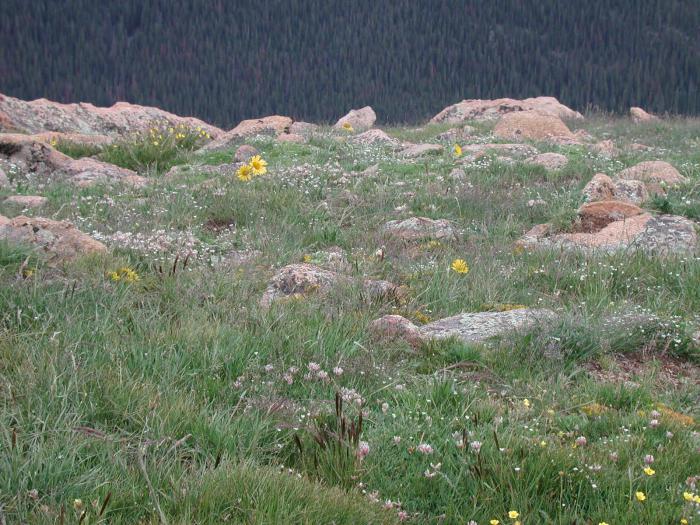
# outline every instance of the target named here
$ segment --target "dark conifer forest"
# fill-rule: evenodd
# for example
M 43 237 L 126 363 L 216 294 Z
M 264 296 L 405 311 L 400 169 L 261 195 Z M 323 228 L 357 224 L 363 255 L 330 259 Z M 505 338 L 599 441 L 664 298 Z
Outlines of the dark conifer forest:
M 175 113 L 193 115 L 227 128 L 241 119 L 277 113 L 311 121 L 332 121 L 352 107 L 372 105 L 381 122 L 415 122 L 433 115 L 447 105 L 465 98 L 488 98 L 551 95 L 577 110 L 596 109 L 621 112 L 636 104 L 656 113 L 700 113 L 700 0 L 126 0 L 98 2 L 93 0 L 6 0 L 0 3 L 0 92 L 25 99 L 44 97 L 65 102 L 88 101 L 104 106 L 120 100 L 161 107 Z

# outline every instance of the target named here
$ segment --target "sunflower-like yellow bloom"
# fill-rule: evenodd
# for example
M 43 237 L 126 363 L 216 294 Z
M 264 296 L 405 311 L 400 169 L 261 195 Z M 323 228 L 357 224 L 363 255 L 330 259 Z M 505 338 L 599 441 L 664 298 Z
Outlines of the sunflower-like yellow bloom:
M 469 267 L 466 262 L 462 259 L 456 259 L 452 262 L 451 266 L 452 270 L 460 274 L 465 274 L 469 272 Z
M 262 159 L 260 155 L 254 155 L 250 160 L 249 165 L 252 170 L 254 175 L 264 175 L 267 171 L 267 162 L 263 159 Z
M 246 164 L 239 167 L 236 173 L 237 178 L 243 182 L 247 182 L 251 180 L 253 176 L 253 169 L 250 165 Z

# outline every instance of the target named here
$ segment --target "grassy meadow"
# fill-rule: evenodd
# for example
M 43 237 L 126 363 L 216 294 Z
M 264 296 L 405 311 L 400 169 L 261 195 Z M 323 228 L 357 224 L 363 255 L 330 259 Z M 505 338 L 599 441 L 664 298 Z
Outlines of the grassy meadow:
M 6 170 L 20 194 L 48 196 L 44 209 L 26 211 L 0 202 L 1 215 L 31 214 L 69 221 L 111 248 L 108 255 L 88 257 L 55 267 L 22 246 L 0 243 L 0 523 L 121 524 L 392 524 L 519 524 L 596 525 L 700 523 L 700 343 L 692 338 L 700 328 L 700 253 L 659 258 L 637 253 L 598 255 L 556 251 L 518 252 L 513 243 L 534 225 L 550 221 L 565 230 L 582 201 L 581 190 L 596 172 L 612 174 L 643 160 L 667 160 L 690 181 L 645 207 L 700 220 L 700 120 L 674 119 L 634 125 L 627 119 L 593 115 L 572 125 L 602 140 L 611 138 L 622 153 L 610 160 L 583 146 L 534 145 L 540 151 L 565 153 L 570 163 L 558 172 L 489 154 L 470 164 L 455 156 L 448 141 L 443 154 L 406 161 L 386 147 L 351 145 L 347 132 L 323 128 L 303 145 L 261 137 L 249 141 L 268 163 L 268 172 L 245 183 L 229 173 L 214 173 L 206 167 L 231 162 L 234 150 L 201 154 L 194 149 L 201 137 L 188 135 L 187 146 L 153 144 L 152 136 L 102 149 L 57 145 L 73 156 L 96 154 L 153 179 L 147 187 L 82 187 Z M 476 346 L 445 340 L 415 350 L 405 343 L 373 341 L 367 325 L 384 314 L 399 314 L 421 324 L 459 313 L 506 309 L 519 306 L 551 308 L 560 315 L 555 325 Z M 261 308 L 258 302 L 275 271 L 291 262 L 320 262 L 332 246 L 346 251 L 348 275 L 389 280 L 407 290 L 401 301 L 370 303 L 356 284 Z M 384 222 L 414 216 L 451 219 L 460 229 L 458 240 L 404 244 L 381 235 Z M 447 125 L 386 128 L 388 134 L 411 142 L 435 142 Z M 475 123 L 477 134 L 461 143 L 494 142 L 490 124 Z M 449 269 L 454 258 L 466 260 L 470 272 L 461 275 Z M 449 176 L 456 166 L 465 170 L 464 180 Z M 184 165 L 176 174 L 164 175 L 172 165 Z

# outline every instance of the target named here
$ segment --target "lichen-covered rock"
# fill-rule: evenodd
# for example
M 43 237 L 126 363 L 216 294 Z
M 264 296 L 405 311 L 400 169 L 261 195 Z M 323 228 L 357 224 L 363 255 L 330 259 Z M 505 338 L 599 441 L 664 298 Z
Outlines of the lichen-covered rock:
M 697 235 L 694 222 L 683 217 L 667 215 L 655 217 L 648 213 L 643 213 L 626 219 L 609 223 L 600 230 L 591 232 L 550 234 L 551 228 L 547 225 L 541 225 L 539 230 L 533 228 L 518 241 L 517 246 L 526 249 L 550 249 L 581 250 L 587 252 L 603 252 L 607 253 L 631 250 L 642 251 L 651 255 L 665 256 L 669 255 L 693 253 L 697 246 Z
M 402 149 L 399 154 L 403 157 L 409 159 L 416 158 L 428 155 L 438 155 L 444 152 L 444 146 L 437 144 L 411 144 Z
M 245 144 L 238 147 L 234 155 L 234 162 L 247 162 L 254 156 L 259 154 L 259 151 L 255 147 Z
M 319 126 L 315 124 L 310 123 L 301 121 L 296 121 L 292 123 L 289 129 L 289 133 L 292 134 L 300 135 L 304 137 L 308 137 L 319 131 Z
M 368 145 L 388 145 L 395 146 L 399 144 L 398 140 L 391 137 L 383 131 L 379 129 L 370 129 L 366 131 L 353 136 L 348 139 L 348 142 L 353 144 Z
M 374 338 L 378 339 L 391 340 L 401 339 L 416 347 L 432 340 L 455 338 L 466 343 L 483 343 L 492 338 L 506 335 L 514 332 L 531 329 L 541 324 L 550 323 L 558 318 L 552 310 L 524 308 L 498 312 L 465 313 L 439 320 L 419 327 L 399 315 L 388 315 L 374 321 L 370 326 L 370 330 Z
M 53 174 L 58 177 L 63 176 L 70 182 L 80 187 L 86 187 L 101 183 L 111 184 L 112 183 L 122 183 L 137 187 L 142 187 L 148 184 L 148 179 L 137 175 L 134 171 L 116 166 L 93 158 L 85 157 L 86 158 L 73 159 L 62 166 Z
M 339 119 L 333 127 L 337 129 L 343 129 L 345 126 L 349 126 L 356 131 L 364 131 L 373 127 L 376 120 L 376 114 L 370 106 L 366 106 L 360 109 L 352 109 L 344 116 Z
M 148 179 L 138 176 L 134 171 L 118 167 L 108 163 L 89 157 L 73 159 L 58 151 L 48 144 L 34 139 L 30 136 L 18 134 L 0 134 L 0 157 L 17 164 L 22 170 L 59 179 L 64 179 L 78 186 L 88 186 L 99 182 L 104 183 L 124 183 L 140 187 L 148 183 Z
M 48 201 L 47 197 L 39 196 L 19 195 L 15 195 L 6 198 L 4 202 L 9 204 L 13 204 L 25 208 L 37 208 L 45 205 Z
M 541 166 L 548 170 L 560 170 L 568 164 L 568 158 L 564 155 L 556 153 L 544 153 L 528 158 L 525 162 L 528 164 Z
M 446 131 L 437 135 L 436 138 L 438 140 L 448 142 L 454 142 L 458 143 L 464 140 L 470 139 L 476 133 L 476 129 L 473 126 L 466 125 L 459 128 L 454 128 Z
M 586 203 L 579 208 L 578 213 L 581 227 L 585 232 L 598 231 L 613 222 L 620 221 L 643 213 L 643 210 L 634 204 L 622 201 L 610 200 L 605 200 Z
M 599 173 L 592 178 L 583 189 L 584 200 L 588 202 L 611 200 L 623 201 L 638 205 L 647 200 L 649 196 L 649 192 L 644 182 L 636 180 L 618 179 L 612 179 L 605 174 Z M 657 191 L 663 191 L 660 187 Z
M 369 329 L 370 333 L 374 340 L 389 341 L 402 340 L 407 341 L 412 347 L 420 347 L 425 341 L 418 327 L 409 320 L 399 315 L 386 315 L 370 323 Z
M 453 224 L 450 220 L 440 219 L 435 220 L 423 217 L 413 217 L 407 219 L 390 221 L 385 224 L 382 231 L 385 236 L 405 241 L 418 241 L 428 239 L 444 239 L 448 240 L 456 238 L 456 232 Z
M 494 135 L 500 138 L 510 140 L 524 140 L 545 141 L 555 143 L 568 143 L 573 144 L 579 141 L 559 117 L 549 114 L 545 114 L 535 111 L 520 111 L 504 114 L 498 121 L 494 129 Z
M 277 136 L 283 133 L 288 133 L 294 119 L 284 116 L 274 115 L 256 119 L 252 119 L 244 120 L 231 130 L 221 134 L 214 140 L 202 147 L 199 151 L 214 151 L 232 148 L 242 140 L 248 138 L 260 135 L 264 135 Z
M 650 114 L 643 109 L 639 107 L 630 107 L 630 116 L 633 122 L 638 123 L 645 122 L 649 122 L 659 120 L 655 115 Z
M 615 189 L 614 194 L 616 199 L 633 203 L 634 204 L 639 205 L 649 199 L 649 191 L 646 184 L 642 181 L 634 180 L 618 179 L 614 181 Z M 658 194 L 665 193 L 662 188 L 656 188 L 656 193 Z
M 34 247 L 47 256 L 50 262 L 54 263 L 66 261 L 84 255 L 95 253 L 106 252 L 106 246 L 76 229 L 69 221 L 56 221 L 39 217 L 34 218 L 19 216 L 12 219 L 0 217 L 0 238 L 9 242 Z
M 154 121 L 165 121 L 174 127 L 182 124 L 190 128 L 200 128 L 214 138 L 221 134 L 223 130 L 192 117 L 181 117 L 158 108 L 136 105 L 125 102 L 118 102 L 110 107 L 97 107 L 88 103 L 64 104 L 43 99 L 25 101 L 0 94 L 0 112 L 3 116 L 0 120 L 0 131 L 30 133 L 55 132 L 73 133 L 87 135 L 121 135 L 137 131 L 146 131 L 152 126 Z
M 555 97 L 537 97 L 520 100 L 506 98 L 490 100 L 468 99 L 447 107 L 430 120 L 433 122 L 461 123 L 468 120 L 484 120 L 495 119 L 506 113 L 535 110 L 543 114 L 549 114 L 565 119 L 582 119 L 583 115 L 563 105 Z
M 587 183 L 583 190 L 584 201 L 592 202 L 615 199 L 615 184 L 611 178 L 607 175 L 602 173 L 598 173 Z
M 637 180 L 647 183 L 654 183 L 664 185 L 672 186 L 686 182 L 686 178 L 679 173 L 677 169 L 667 162 L 663 161 L 646 161 L 620 171 L 617 175 L 618 179 Z
M 275 302 L 284 298 L 301 298 L 313 293 L 324 294 L 338 286 L 352 284 L 352 278 L 334 271 L 324 269 L 312 264 L 302 263 L 287 265 L 279 270 L 270 281 L 260 301 L 260 307 L 267 309 Z M 383 299 L 392 299 L 401 294 L 400 288 L 387 281 L 368 280 L 363 281 L 363 288 L 370 300 Z

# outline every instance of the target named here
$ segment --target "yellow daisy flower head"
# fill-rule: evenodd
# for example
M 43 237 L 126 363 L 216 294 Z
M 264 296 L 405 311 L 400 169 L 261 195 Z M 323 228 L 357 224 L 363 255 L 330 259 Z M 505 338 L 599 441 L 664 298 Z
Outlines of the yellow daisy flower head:
M 646 500 L 647 499 L 645 493 L 641 491 L 637 491 L 635 494 L 635 498 L 640 502 L 642 502 Z
M 452 261 L 451 268 L 454 271 L 459 274 L 465 274 L 469 272 L 469 267 L 466 262 L 462 259 L 456 259 Z
M 508 512 L 508 517 L 511 519 L 517 519 L 519 516 L 519 512 L 515 510 L 512 510 Z
M 655 474 L 655 470 L 648 466 L 643 469 L 644 473 L 648 476 L 652 476 Z
M 461 147 L 459 144 L 455 144 L 453 148 L 454 155 L 457 157 L 459 157 L 461 156 L 463 152 Z
M 694 495 L 692 493 L 688 492 L 683 492 L 683 496 L 685 500 L 689 502 L 694 500 L 693 499 Z
M 354 130 L 353 126 L 348 122 L 344 122 L 342 125 L 342 128 L 347 131 L 349 132 L 353 132 Z
M 489 524 L 492 525 L 499 525 L 500 523 L 500 521 L 496 519 L 493 519 L 489 521 Z
M 253 169 L 250 165 L 246 164 L 238 168 L 236 175 L 238 179 L 244 182 L 247 182 L 251 180 L 253 176 Z
M 267 171 L 267 162 L 263 159 L 262 159 L 260 155 L 255 155 L 249 160 L 249 165 L 255 175 L 264 175 Z
M 606 522 L 599 522 L 599 524 L 597 525 L 610 525 Z

